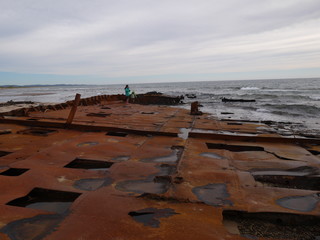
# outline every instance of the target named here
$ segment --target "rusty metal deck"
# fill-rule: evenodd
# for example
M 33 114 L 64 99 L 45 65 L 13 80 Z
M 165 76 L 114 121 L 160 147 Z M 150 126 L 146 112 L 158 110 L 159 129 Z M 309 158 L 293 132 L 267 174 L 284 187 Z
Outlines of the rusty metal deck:
M 171 239 L 315 239 L 320 235 L 319 213 L 320 189 L 320 139 L 283 138 L 265 124 L 219 121 L 208 115 L 191 116 L 188 110 L 166 106 L 126 104 L 121 101 L 100 100 L 96 104 L 78 107 L 72 124 L 65 125 L 71 108 L 65 107 L 30 111 L 24 116 L 7 116 L 0 119 L 0 240 L 27 240 L 36 239 L 55 240 L 66 239 L 70 240 Z

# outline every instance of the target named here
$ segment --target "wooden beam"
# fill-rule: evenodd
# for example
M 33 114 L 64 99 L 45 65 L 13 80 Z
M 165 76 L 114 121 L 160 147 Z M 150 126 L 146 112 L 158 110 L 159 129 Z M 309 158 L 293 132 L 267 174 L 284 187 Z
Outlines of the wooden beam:
M 73 105 L 70 111 L 68 118 L 66 122 L 66 125 L 70 125 L 72 122 L 74 118 L 77 108 L 77 107 L 79 104 L 81 95 L 77 93 L 75 97 L 75 99 L 73 103 Z

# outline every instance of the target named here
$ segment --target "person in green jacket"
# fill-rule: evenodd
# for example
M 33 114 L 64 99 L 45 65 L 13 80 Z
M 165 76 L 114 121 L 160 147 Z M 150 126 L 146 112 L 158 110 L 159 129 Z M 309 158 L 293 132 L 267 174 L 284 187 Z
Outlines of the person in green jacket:
M 131 92 L 129 87 L 127 84 L 124 89 L 125 90 L 126 102 L 127 103 L 129 103 L 129 100 Z

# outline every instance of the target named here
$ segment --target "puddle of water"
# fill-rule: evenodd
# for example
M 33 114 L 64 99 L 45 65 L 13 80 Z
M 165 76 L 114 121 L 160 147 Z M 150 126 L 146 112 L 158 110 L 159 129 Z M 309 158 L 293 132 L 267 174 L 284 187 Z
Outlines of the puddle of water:
M 166 156 L 144 159 L 140 160 L 143 162 L 147 162 L 164 163 L 177 163 L 181 156 L 182 155 L 183 147 L 177 146 L 175 146 L 171 148 L 173 150 L 171 154 Z
M 295 168 L 286 170 L 278 169 L 252 169 L 251 172 L 252 175 L 259 175 L 263 176 L 264 175 L 268 175 L 273 176 L 271 175 L 278 176 L 309 176 L 316 175 L 319 171 L 319 169 L 315 167 L 305 166 Z
M 178 137 L 183 139 L 187 139 L 188 137 L 188 135 L 191 130 L 190 128 L 180 128 L 180 133 L 178 133 Z
M 177 155 L 179 151 L 178 149 L 174 149 L 172 154 L 168 155 L 169 156 L 160 157 L 145 159 L 141 160 L 144 162 L 155 162 L 162 163 L 160 162 L 167 163 L 176 163 L 178 161 L 178 157 Z
M 38 203 L 33 203 L 26 206 L 28 208 L 29 208 L 46 211 L 53 212 L 60 214 L 61 214 L 67 211 L 72 204 L 72 202 L 36 202 Z
M 156 167 L 161 170 L 159 172 L 157 175 L 160 176 L 172 175 L 173 174 L 176 172 L 176 167 L 175 165 L 165 164 L 161 164 L 161 165 Z
M 303 212 L 309 212 L 314 210 L 320 200 L 320 195 L 316 194 L 311 194 L 313 195 L 301 196 L 295 196 L 287 197 L 276 200 L 276 203 L 281 206 L 285 208 L 286 208 Z
M 82 142 L 84 143 L 80 143 L 76 146 L 81 147 L 92 146 L 100 144 L 97 142 Z
M 143 210 L 129 212 L 128 215 L 129 215 L 136 221 L 143 224 L 145 226 L 156 228 L 160 226 L 160 222 L 159 219 L 162 218 L 167 218 L 173 215 L 178 214 L 173 209 L 167 208 L 163 209 L 151 208 L 147 208 L 145 209 L 141 209 Z
M 90 171 L 109 171 L 109 168 L 93 168 L 91 169 L 87 169 Z
M 43 239 L 53 231 L 64 218 L 65 217 L 60 215 L 54 214 L 56 215 L 39 215 L 31 218 L 23 219 L 12 222 L 8 224 L 0 230 L 0 232 L 7 234 L 10 239 L 19 240 L 30 240 Z
M 227 188 L 226 184 L 220 183 L 218 184 L 210 184 L 203 186 L 193 188 L 192 191 L 197 197 L 199 200 L 209 205 L 217 207 L 219 206 L 228 205 L 232 206 L 234 204 L 229 200 L 226 198 L 230 197 L 229 193 L 227 192 Z
M 78 189 L 88 191 L 93 191 L 105 186 L 109 186 L 112 182 L 112 179 L 108 178 L 103 178 L 105 179 L 81 179 L 75 182 L 73 186 Z
M 119 156 L 114 158 L 111 160 L 118 161 L 128 161 L 130 158 L 130 156 Z
M 200 156 L 201 156 L 217 159 L 225 159 L 225 158 L 217 154 L 208 152 L 203 152 L 205 153 L 201 153 Z
M 169 188 L 169 184 L 166 182 L 153 182 L 153 180 L 129 180 L 127 181 L 120 182 L 116 185 L 116 189 L 121 191 L 139 193 L 139 194 L 146 193 L 162 194 L 166 192 Z

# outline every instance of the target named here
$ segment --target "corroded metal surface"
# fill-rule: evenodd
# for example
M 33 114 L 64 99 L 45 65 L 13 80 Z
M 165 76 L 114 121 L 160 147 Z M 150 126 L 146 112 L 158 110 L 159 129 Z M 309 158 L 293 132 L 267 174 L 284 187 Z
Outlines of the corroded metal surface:
M 71 107 L 53 107 L 44 111 L 40 109 L 26 110 L 27 115 L 10 113 L 0 120 L 0 155 L 0 240 L 59 239 L 77 240 L 124 239 L 176 239 L 314 239 L 320 235 L 319 222 L 320 198 L 319 139 L 308 139 L 296 141 L 280 136 L 269 126 L 262 123 L 247 123 L 221 122 L 205 114 L 201 116 L 191 116 L 189 110 L 161 106 L 126 104 L 118 99 L 93 97 L 79 105 L 72 124 L 65 125 Z

